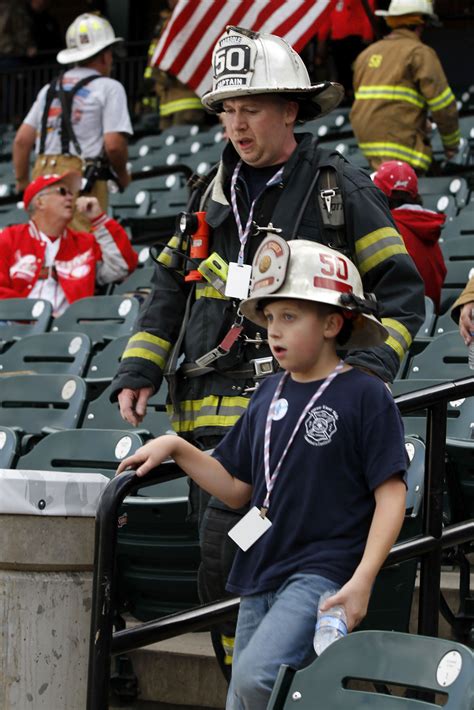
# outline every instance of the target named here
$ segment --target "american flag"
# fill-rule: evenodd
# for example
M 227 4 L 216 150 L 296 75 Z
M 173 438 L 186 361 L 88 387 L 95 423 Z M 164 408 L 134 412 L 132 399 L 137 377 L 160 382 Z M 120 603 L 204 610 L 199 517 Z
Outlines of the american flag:
M 213 47 L 227 25 L 235 25 L 258 31 L 275 34 L 285 39 L 296 51 L 300 51 L 315 34 L 335 5 L 337 0 L 179 0 L 167 25 L 157 45 L 151 64 L 173 75 L 200 95 L 211 89 L 212 81 L 211 59 Z

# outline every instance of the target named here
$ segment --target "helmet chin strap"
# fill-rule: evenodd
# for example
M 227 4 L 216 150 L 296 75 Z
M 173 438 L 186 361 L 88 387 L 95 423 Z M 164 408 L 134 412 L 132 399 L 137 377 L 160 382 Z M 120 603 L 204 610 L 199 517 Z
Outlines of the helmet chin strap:
M 372 294 L 368 294 L 363 298 L 357 296 L 352 292 L 341 294 L 340 299 L 341 306 L 349 309 L 354 312 L 368 315 L 372 315 L 379 319 L 380 319 L 379 312 L 379 308 L 374 296 Z

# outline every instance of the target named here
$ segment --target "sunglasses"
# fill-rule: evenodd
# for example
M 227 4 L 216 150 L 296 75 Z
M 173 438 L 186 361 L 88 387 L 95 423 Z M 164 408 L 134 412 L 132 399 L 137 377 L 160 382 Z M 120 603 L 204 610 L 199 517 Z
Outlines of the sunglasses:
M 69 189 L 63 186 L 56 186 L 44 190 L 41 194 L 56 193 L 63 197 L 68 196 L 73 196 L 73 192 L 69 190 Z

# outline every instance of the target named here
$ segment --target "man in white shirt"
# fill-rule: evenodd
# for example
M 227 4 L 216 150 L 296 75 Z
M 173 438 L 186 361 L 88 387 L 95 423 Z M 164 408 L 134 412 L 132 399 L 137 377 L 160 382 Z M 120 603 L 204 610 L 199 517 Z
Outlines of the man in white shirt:
M 35 102 L 17 132 L 13 148 L 13 157 L 17 191 L 23 191 L 29 183 L 30 152 L 35 148 L 37 155 L 32 177 L 74 170 L 84 173 L 99 158 L 103 158 L 115 172 L 121 185 L 125 187 L 131 180 L 126 168 L 128 153 L 127 136 L 133 134 L 127 103 L 126 93 L 122 85 L 110 77 L 113 63 L 113 46 L 122 42 L 122 38 L 116 38 L 110 23 L 104 18 L 89 13 L 78 16 L 68 29 L 66 36 L 67 49 L 58 52 L 57 59 L 60 64 L 74 64 L 49 85 L 44 86 L 40 91 Z M 106 179 L 97 179 L 89 194 L 97 196 L 104 212 L 108 204 L 107 183 Z M 80 220 L 76 225 L 86 229 L 88 224 Z

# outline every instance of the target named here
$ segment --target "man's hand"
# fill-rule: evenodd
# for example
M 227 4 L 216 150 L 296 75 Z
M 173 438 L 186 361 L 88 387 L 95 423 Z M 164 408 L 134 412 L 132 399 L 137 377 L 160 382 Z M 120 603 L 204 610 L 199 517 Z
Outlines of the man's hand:
M 454 158 L 454 157 L 458 152 L 458 148 L 445 148 L 444 150 L 444 154 L 447 161 L 449 161 Z
M 464 341 L 467 346 L 470 344 L 473 338 L 471 334 L 474 332 L 474 323 L 471 318 L 471 314 L 474 307 L 474 302 L 468 302 L 462 306 L 460 313 L 459 322 L 459 328 L 460 334 Z
M 144 387 L 137 390 L 126 388 L 122 389 L 118 396 L 118 400 L 120 408 L 120 413 L 123 419 L 134 426 L 138 426 L 144 419 L 146 412 L 147 403 L 154 390 L 152 387 Z
M 93 220 L 95 219 L 103 213 L 103 209 L 101 207 L 97 198 L 93 196 L 82 196 L 77 198 L 76 203 L 76 210 L 81 214 L 85 215 L 88 219 Z

